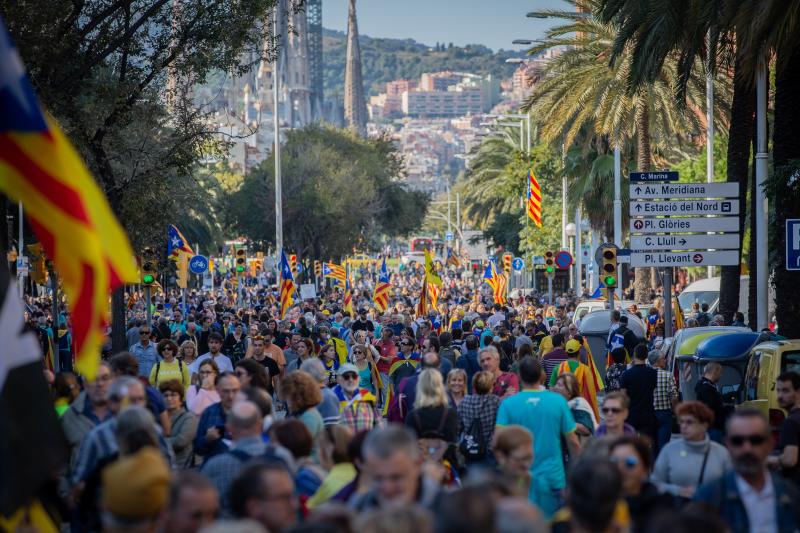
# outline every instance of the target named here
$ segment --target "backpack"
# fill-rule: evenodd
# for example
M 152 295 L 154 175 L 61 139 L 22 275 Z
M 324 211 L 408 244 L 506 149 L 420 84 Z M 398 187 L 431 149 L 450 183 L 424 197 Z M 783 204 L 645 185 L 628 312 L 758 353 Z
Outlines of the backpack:
M 185 388 L 186 384 L 184 382 L 183 368 L 183 364 L 182 360 L 178 359 L 179 367 L 179 371 L 181 375 L 181 383 Z M 160 371 L 161 360 L 156 365 L 155 379 L 155 383 L 158 384 L 158 378 Z
M 449 360 L 452 365 L 455 366 L 456 361 L 459 355 L 456 349 L 452 346 L 447 346 L 440 349 L 440 357 Z
M 467 463 L 480 461 L 485 458 L 487 449 L 487 444 L 485 439 L 480 416 L 476 416 L 472 421 L 469 427 L 461 436 L 459 440 L 459 448 L 464 458 Z
M 394 371 L 391 378 L 396 390 L 400 383 L 403 379 L 414 375 L 416 371 L 416 367 L 409 361 L 406 361 Z

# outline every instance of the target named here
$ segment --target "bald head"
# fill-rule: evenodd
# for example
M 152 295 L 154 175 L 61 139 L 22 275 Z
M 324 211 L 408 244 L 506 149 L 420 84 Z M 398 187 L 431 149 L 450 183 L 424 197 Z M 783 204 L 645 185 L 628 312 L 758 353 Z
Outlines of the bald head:
M 227 418 L 227 425 L 234 439 L 237 440 L 246 437 L 261 435 L 262 425 L 263 418 L 259 409 L 256 404 L 250 401 L 239 401 L 234 404 Z
M 440 362 L 439 356 L 437 352 L 432 352 L 432 351 L 424 354 L 422 358 L 422 364 L 424 368 L 434 368 L 438 369 Z

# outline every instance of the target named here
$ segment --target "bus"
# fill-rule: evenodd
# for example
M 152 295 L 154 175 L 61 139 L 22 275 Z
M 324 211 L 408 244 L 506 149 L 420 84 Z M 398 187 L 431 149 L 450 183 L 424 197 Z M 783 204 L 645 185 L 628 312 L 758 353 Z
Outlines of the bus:
M 433 250 L 433 241 L 431 238 L 423 237 L 415 237 L 410 240 L 410 245 L 409 252 L 423 252 L 426 250 Z

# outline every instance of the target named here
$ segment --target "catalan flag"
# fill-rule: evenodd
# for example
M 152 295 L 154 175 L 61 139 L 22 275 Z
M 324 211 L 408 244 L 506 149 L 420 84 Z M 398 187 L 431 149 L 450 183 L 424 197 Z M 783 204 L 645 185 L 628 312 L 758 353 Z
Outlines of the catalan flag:
M 124 283 L 137 281 L 134 255 L 127 237 L 111 210 L 104 195 L 68 140 L 53 120 L 42 111 L 26 76 L 22 62 L 4 26 L 0 23 L 0 157 L 0 191 L 26 207 L 27 216 L 46 253 L 53 261 L 62 281 L 72 318 L 77 370 L 92 381 L 99 363 L 100 349 L 108 322 L 109 293 Z
M 168 249 L 167 256 L 171 259 L 176 261 L 180 260 L 181 256 L 187 255 L 191 256 L 195 255 L 188 241 L 175 225 L 170 225 L 168 229 Z
M 373 301 L 380 312 L 385 312 L 388 308 L 391 288 L 390 279 L 386 263 L 385 256 L 382 261 L 381 267 L 378 278 L 378 282 L 376 283 L 373 295 Z
M 672 299 L 672 303 L 673 315 L 675 318 L 675 330 L 682 329 L 685 327 L 683 314 L 679 303 L 677 297 L 673 295 Z
M 428 297 L 430 305 L 430 310 L 435 310 L 438 305 L 438 299 L 440 290 L 438 286 L 432 283 L 428 283 Z
M 538 228 L 542 228 L 541 215 L 541 188 L 532 170 L 529 173 L 526 211 L 528 216 Z
M 454 252 L 452 248 L 447 248 L 447 253 L 446 264 L 453 266 L 457 268 L 460 266 L 460 261 L 458 257 Z
M 483 277 L 487 284 L 489 284 L 493 291 L 494 302 L 502 304 L 506 302 L 506 280 L 505 275 L 498 272 L 494 261 L 491 260 L 485 271 Z
M 416 307 L 416 317 L 423 317 L 427 315 L 429 309 L 428 294 L 428 288 L 430 285 L 424 279 L 421 288 L 420 297 Z
M 293 303 L 293 294 L 295 290 L 295 284 L 293 275 L 288 260 L 284 251 L 282 251 L 281 254 L 280 273 L 281 277 L 280 284 L 280 313 L 281 319 L 285 318 L 286 313 Z
M 328 278 L 328 277 L 333 278 L 335 282 L 343 286 L 345 285 L 346 277 L 346 271 L 343 266 L 325 262 L 322 267 L 323 277 Z

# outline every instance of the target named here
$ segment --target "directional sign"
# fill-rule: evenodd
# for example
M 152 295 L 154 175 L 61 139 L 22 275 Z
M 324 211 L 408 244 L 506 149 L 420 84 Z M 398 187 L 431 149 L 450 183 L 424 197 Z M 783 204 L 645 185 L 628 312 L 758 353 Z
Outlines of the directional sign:
M 736 217 L 702 217 L 700 218 L 644 218 L 630 219 L 630 229 L 631 233 L 641 233 L 645 234 L 662 233 L 719 232 L 738 232 L 739 228 L 739 219 Z
M 555 254 L 554 261 L 556 265 L 562 270 L 567 269 L 571 266 L 573 262 L 573 257 L 568 251 L 562 250 Z
M 786 270 L 800 270 L 800 219 L 786 219 Z
M 679 173 L 676 171 L 664 171 L 662 172 L 631 172 L 630 177 L 630 182 L 647 182 L 678 181 L 679 177 Z
M 640 199 L 669 199 L 692 198 L 739 198 L 739 183 L 720 182 L 717 183 L 631 183 L 630 188 L 630 196 L 631 200 Z
M 532 264 L 535 265 L 543 265 L 545 264 L 545 260 L 544 256 L 533 256 L 532 260 Z
M 638 250 L 690 250 L 697 249 L 701 250 L 714 249 L 737 249 L 740 241 L 738 234 L 700 235 L 683 235 L 676 234 L 672 235 L 631 236 L 631 249 Z
M 726 251 L 680 252 L 631 252 L 631 266 L 636 267 L 676 267 L 709 266 L 739 265 L 739 261 L 738 250 Z
M 452 241 L 454 237 L 454 236 L 453 232 L 449 231 L 447 233 L 446 231 L 445 240 L 448 241 Z
M 652 216 L 665 215 L 676 216 L 699 215 L 734 215 L 739 213 L 739 200 L 678 200 L 674 201 L 630 202 L 630 216 Z
M 520 271 L 524 269 L 525 267 L 525 263 L 523 259 L 518 257 L 517 257 L 513 259 L 512 264 L 512 268 L 516 271 Z

